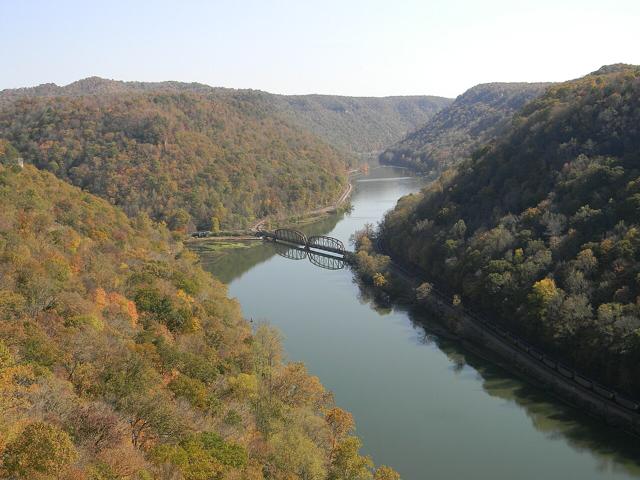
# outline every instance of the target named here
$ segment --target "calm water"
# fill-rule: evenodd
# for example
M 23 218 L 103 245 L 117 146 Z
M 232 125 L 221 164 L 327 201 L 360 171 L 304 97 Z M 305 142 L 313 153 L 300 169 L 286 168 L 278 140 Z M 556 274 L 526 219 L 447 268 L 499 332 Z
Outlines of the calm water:
M 434 479 L 523 479 L 617 479 L 640 478 L 640 446 L 638 440 L 615 432 L 555 402 L 502 369 L 466 351 L 459 344 L 437 337 L 428 318 L 416 318 L 400 308 L 387 310 L 374 308 L 364 297 L 349 270 L 328 271 L 314 266 L 307 260 L 294 261 L 275 255 L 272 245 L 263 245 L 215 258 L 202 253 L 203 265 L 230 285 L 230 294 L 240 300 L 246 317 L 270 322 L 284 332 L 286 353 L 290 359 L 305 362 L 311 373 L 318 375 L 326 387 L 333 391 L 338 405 L 352 412 L 366 453 L 372 455 L 376 463 L 392 465 L 405 480 Z M 399 197 L 418 190 L 423 182 L 396 168 L 378 168 L 356 183 L 352 212 L 344 216 L 335 216 L 308 229 L 348 241 L 351 234 L 368 222 L 376 224 Z

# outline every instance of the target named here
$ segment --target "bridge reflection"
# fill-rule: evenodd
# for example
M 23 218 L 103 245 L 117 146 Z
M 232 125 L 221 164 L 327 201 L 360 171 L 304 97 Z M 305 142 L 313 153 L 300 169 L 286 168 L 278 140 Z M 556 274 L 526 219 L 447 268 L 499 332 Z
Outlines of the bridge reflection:
M 288 229 L 278 229 L 272 232 L 260 230 L 255 234 L 265 240 L 271 240 L 276 246 L 276 250 L 279 255 L 294 260 L 301 260 L 307 257 L 311 263 L 319 267 L 331 270 L 336 270 L 343 269 L 348 262 L 353 260 L 353 253 L 346 250 L 343 243 L 338 239 L 331 237 L 319 235 L 308 237 L 303 233 L 296 230 Z
M 275 243 L 274 246 L 278 255 L 291 260 L 303 260 L 306 258 L 315 266 L 330 270 L 339 270 L 345 268 L 346 262 L 341 258 L 329 254 L 307 251 L 306 249 L 287 245 L 279 243 Z

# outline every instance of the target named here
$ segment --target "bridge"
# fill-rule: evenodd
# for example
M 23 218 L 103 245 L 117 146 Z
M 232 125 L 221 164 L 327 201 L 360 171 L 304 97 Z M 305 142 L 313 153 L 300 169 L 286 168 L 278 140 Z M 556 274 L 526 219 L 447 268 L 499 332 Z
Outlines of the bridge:
M 334 269 L 343 268 L 345 263 L 351 263 L 353 259 L 353 253 L 346 250 L 343 242 L 335 238 L 326 236 L 307 236 L 303 233 L 299 231 L 291 229 L 278 229 L 272 232 L 260 230 L 255 235 L 268 240 L 287 248 L 279 248 L 278 253 L 285 257 L 297 260 L 308 258 L 313 264 L 325 268 Z

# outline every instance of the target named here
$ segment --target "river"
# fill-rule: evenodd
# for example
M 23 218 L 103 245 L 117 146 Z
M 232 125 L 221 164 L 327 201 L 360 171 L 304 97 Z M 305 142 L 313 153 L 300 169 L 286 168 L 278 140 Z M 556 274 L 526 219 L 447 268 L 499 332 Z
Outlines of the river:
M 604 479 L 640 478 L 640 441 L 615 431 L 555 401 L 512 374 L 438 335 L 432 319 L 413 316 L 402 308 L 376 308 L 356 284 L 349 269 L 329 270 L 318 268 L 305 259 L 294 261 L 275 254 L 272 244 L 231 251 L 223 256 L 201 253 L 203 265 L 229 285 L 230 295 L 238 298 L 248 319 L 269 321 L 283 332 L 285 349 L 289 359 L 303 362 L 335 395 L 336 403 L 354 414 L 364 453 L 371 455 L 377 464 L 387 464 L 398 470 L 404 480 L 487 479 L 495 480 Z M 355 182 L 351 213 L 332 216 L 306 230 L 336 237 L 347 243 L 351 234 L 366 223 L 377 223 L 401 196 L 417 191 L 425 182 L 396 167 L 377 167 Z

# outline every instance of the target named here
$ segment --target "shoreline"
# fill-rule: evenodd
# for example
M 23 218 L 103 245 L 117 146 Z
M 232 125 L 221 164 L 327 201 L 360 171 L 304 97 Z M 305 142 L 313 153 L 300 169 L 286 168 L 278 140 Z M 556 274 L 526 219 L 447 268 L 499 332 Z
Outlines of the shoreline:
M 351 178 L 361 172 L 359 170 L 352 170 L 348 172 L 349 181 L 335 202 L 327 206 L 316 209 L 310 210 L 298 215 L 290 215 L 278 223 L 278 225 L 303 225 L 307 223 L 312 223 L 321 219 L 332 213 L 338 212 L 350 197 L 353 192 L 354 186 Z M 243 241 L 262 240 L 255 235 L 269 219 L 269 217 L 264 217 L 250 225 L 248 229 L 237 235 L 215 235 L 203 237 L 196 237 L 190 236 L 183 240 L 184 244 L 194 243 L 211 242 L 234 241 L 238 242 Z
M 584 384 L 589 379 L 553 361 L 556 365 L 552 367 L 550 358 L 499 327 L 492 323 L 476 316 L 462 307 L 453 305 L 451 299 L 437 290 L 434 284 L 430 282 L 434 286 L 426 301 L 419 303 L 405 292 L 401 295 L 388 294 L 392 303 L 407 303 L 413 308 L 428 312 L 436 318 L 436 322 L 446 331 L 448 337 L 458 341 L 465 349 L 490 361 L 519 377 L 524 381 L 561 402 L 608 425 L 635 437 L 640 437 L 640 413 L 624 407 L 612 399 L 608 399 Z M 413 289 L 427 280 L 411 267 L 407 267 L 390 255 L 390 269 Z M 387 254 L 383 251 L 377 250 L 377 254 Z

